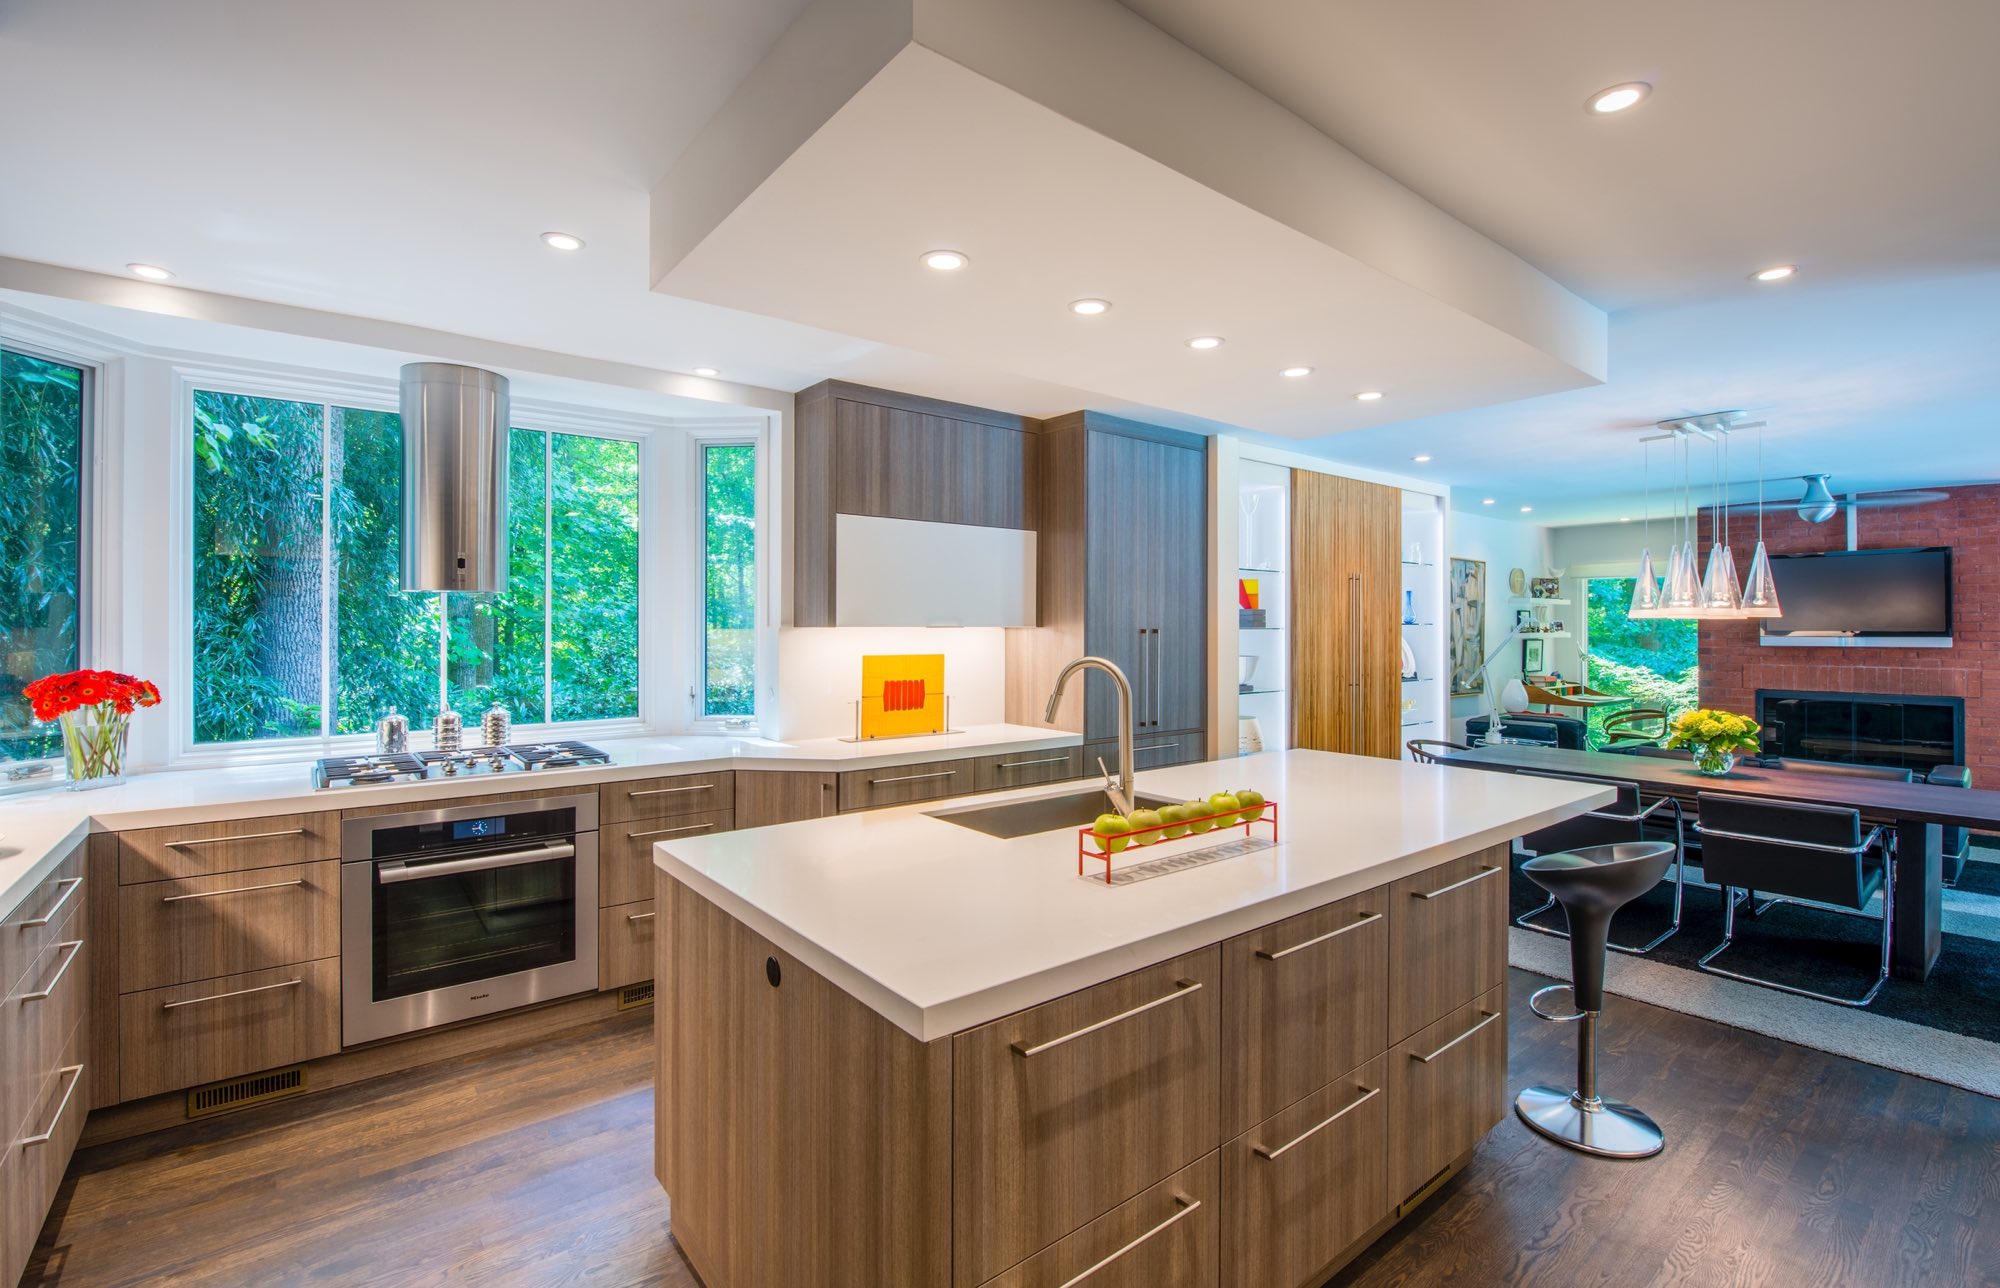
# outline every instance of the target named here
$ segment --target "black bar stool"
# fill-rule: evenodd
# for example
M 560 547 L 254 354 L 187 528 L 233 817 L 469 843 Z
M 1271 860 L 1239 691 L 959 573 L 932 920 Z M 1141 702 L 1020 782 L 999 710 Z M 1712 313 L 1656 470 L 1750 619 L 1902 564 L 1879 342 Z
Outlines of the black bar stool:
M 1650 1117 L 1634 1107 L 1598 1096 L 1596 1084 L 1596 1024 L 1602 1008 L 1608 927 L 1615 911 L 1657 886 L 1675 855 L 1673 843 L 1642 841 L 1585 847 L 1572 851 L 1538 856 L 1525 862 L 1520 870 L 1562 904 L 1569 928 L 1573 983 L 1541 989 L 1531 998 L 1531 1009 L 1545 1020 L 1579 1020 L 1577 1087 L 1572 1090 L 1537 1084 L 1521 1092 L 1515 1102 L 1516 1113 L 1531 1129 L 1561 1144 L 1594 1155 L 1622 1158 L 1649 1157 L 1663 1149 L 1664 1135 Z M 1541 1009 L 1543 995 L 1569 988 L 1576 1008 L 1571 1014 L 1555 1014 Z

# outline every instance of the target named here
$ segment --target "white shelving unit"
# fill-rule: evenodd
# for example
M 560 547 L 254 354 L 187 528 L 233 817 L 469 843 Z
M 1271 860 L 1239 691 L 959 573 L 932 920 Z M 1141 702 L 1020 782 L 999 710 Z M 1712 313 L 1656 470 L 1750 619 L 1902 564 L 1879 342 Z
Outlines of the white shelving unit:
M 1416 664 L 1414 677 L 1408 674 L 1408 661 L 1403 664 L 1401 723 L 1403 740 L 1447 737 L 1448 689 L 1446 559 L 1444 553 L 1444 498 L 1429 493 L 1406 491 L 1402 492 L 1401 599 L 1396 605 L 1403 642 Z
M 1240 464 L 1237 494 L 1237 582 L 1255 580 L 1266 626 L 1237 628 L 1238 664 L 1228 672 L 1236 687 L 1237 749 L 1248 751 L 1253 735 L 1267 751 L 1287 748 L 1290 733 L 1289 614 L 1291 587 L 1289 583 L 1291 471 L 1285 466 L 1245 458 Z M 1233 596 L 1225 609 L 1236 614 L 1241 606 Z

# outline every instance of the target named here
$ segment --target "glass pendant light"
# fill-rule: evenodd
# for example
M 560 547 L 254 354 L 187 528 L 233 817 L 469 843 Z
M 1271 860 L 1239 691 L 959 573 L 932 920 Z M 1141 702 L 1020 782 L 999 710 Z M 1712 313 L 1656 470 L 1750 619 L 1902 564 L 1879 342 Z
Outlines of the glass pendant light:
M 1683 436 L 1683 495 L 1681 519 L 1682 539 L 1675 546 L 1670 557 L 1664 586 L 1660 616 L 1671 618 L 1691 618 L 1699 608 L 1699 568 L 1691 531 L 1688 461 L 1687 441 Z
M 1660 615 L 1662 605 L 1661 584 L 1656 576 L 1650 545 L 1650 441 L 1644 444 L 1644 459 L 1645 499 L 1643 544 L 1633 593 L 1628 610 L 1628 617 L 1634 619 L 1656 618 Z
M 1715 468 L 1712 475 L 1710 515 L 1711 547 L 1699 589 L 1698 616 L 1707 619 L 1732 619 L 1739 615 L 1741 604 L 1740 584 L 1736 581 L 1733 559 L 1728 542 L 1728 518 L 1727 499 L 1723 484 L 1722 439 L 1715 443 Z
M 1758 501 L 1758 538 L 1743 591 L 1742 612 L 1746 618 L 1775 618 L 1783 615 L 1763 536 L 1764 479 L 1763 430 L 1760 426 L 1758 433 L 1759 496 Z

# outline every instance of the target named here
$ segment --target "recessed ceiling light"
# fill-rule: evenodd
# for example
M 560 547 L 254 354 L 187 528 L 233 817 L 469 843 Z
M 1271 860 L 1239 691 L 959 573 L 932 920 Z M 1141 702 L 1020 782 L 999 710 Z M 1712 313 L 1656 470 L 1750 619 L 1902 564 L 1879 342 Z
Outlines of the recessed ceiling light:
M 1482 500 L 1481 505 L 1494 505 L 1496 502 L 1496 498 L 1487 497 Z
M 922 256 L 921 261 L 927 268 L 942 272 L 953 272 L 965 268 L 969 262 L 968 256 L 960 252 L 940 249 L 927 252 Z
M 1095 316 L 1103 314 L 1111 307 L 1110 302 L 1092 297 L 1074 301 L 1069 305 L 1070 311 L 1081 316 Z
M 693 374 L 703 377 L 714 377 L 719 375 L 719 370 L 713 367 L 705 366 L 702 366 L 693 368 Z
M 1282 369 L 1279 374 L 1283 377 L 1294 379 L 1305 377 L 1312 373 L 1313 368 L 1309 366 L 1293 366 Z
M 1428 463 L 1434 458 L 1429 454 L 1417 454 L 1412 457 L 1413 461 L 1420 464 L 1424 463 Z
M 1355 394 L 1354 397 L 1359 401 L 1370 402 L 1382 399 L 1384 395 L 1381 391 L 1363 391 Z
M 1191 349 L 1202 350 L 1212 350 L 1222 345 L 1224 341 L 1222 337 L 1216 336 L 1198 336 L 1188 340 L 1187 344 Z
M 1773 266 L 1757 271 L 1751 275 L 1754 280 L 1760 282 L 1773 282 L 1782 280 L 1792 277 L 1798 271 L 1795 265 L 1786 264 Z
M 174 277 L 173 273 L 163 268 L 149 264 L 135 262 L 127 265 L 128 270 L 136 276 L 153 281 L 167 281 Z
M 1533 508 L 1531 505 L 1524 505 L 1520 507 L 1520 512 L 1524 513 L 1528 513 L 1532 512 Z
M 1651 85 L 1643 82 L 1631 82 L 1610 87 L 1591 95 L 1587 102 L 1587 109 L 1595 114 L 1610 114 L 1625 110 L 1637 104 L 1649 94 Z
M 549 231 L 542 234 L 541 238 L 547 246 L 560 251 L 572 252 L 581 250 L 585 244 L 581 238 L 573 234 L 560 231 Z

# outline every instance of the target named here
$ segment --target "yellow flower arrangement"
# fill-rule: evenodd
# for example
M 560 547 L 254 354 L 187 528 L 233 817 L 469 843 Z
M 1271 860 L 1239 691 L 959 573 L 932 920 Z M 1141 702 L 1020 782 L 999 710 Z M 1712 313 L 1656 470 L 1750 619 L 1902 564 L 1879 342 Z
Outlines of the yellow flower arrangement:
M 1738 752 L 1754 752 L 1758 750 L 1760 725 L 1749 717 L 1731 712 L 1702 708 L 1683 713 L 1672 722 L 1666 744 L 1670 748 L 1689 748 L 1697 767 L 1703 772 L 1714 775 L 1727 774 Z

